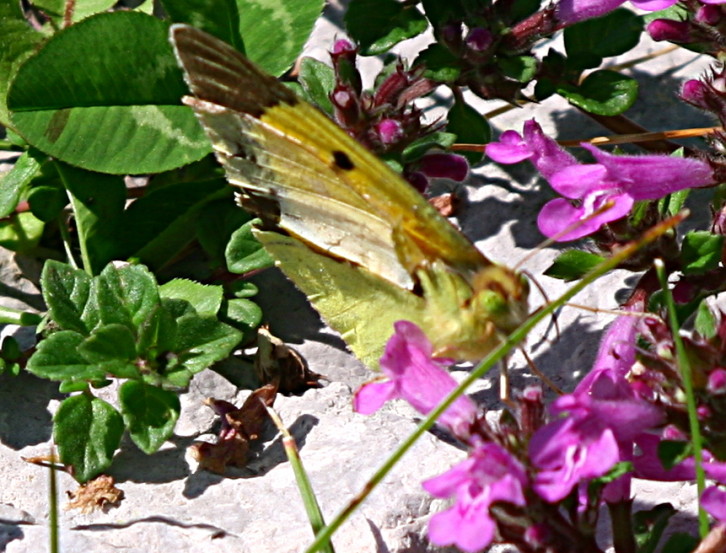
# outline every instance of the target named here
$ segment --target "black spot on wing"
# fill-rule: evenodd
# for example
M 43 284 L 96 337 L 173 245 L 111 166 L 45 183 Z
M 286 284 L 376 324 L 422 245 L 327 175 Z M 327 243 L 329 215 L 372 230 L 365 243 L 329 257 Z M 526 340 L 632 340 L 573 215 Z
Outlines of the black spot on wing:
M 338 150 L 332 152 L 335 165 L 340 169 L 347 171 L 354 170 L 355 166 L 352 161 L 346 153 Z

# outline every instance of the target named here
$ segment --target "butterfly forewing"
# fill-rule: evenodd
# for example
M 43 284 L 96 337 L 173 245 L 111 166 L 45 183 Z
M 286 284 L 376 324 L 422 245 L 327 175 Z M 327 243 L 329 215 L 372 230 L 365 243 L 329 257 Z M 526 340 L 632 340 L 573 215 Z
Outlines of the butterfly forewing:
M 190 88 L 196 99 L 188 102 L 194 108 L 211 137 L 219 158 L 227 170 L 230 181 L 242 188 L 249 206 L 269 220 L 274 217 L 279 227 L 319 250 L 366 267 L 372 272 L 402 287 L 410 288 L 412 270 L 423 260 L 440 260 L 463 275 L 469 275 L 490 263 L 474 246 L 392 170 L 363 148 L 318 110 L 298 98 L 282 84 L 259 70 L 241 54 L 223 42 L 189 26 L 173 25 L 172 37 Z M 414 259 L 407 259 L 401 252 L 410 253 Z

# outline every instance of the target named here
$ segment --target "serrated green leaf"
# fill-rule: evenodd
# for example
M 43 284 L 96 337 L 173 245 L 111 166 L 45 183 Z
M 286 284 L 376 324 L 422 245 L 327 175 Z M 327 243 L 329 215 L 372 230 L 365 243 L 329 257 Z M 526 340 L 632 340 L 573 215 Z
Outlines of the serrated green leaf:
M 684 274 L 702 274 L 716 268 L 720 264 L 724 241 L 724 235 L 714 235 L 707 231 L 692 231 L 685 235 L 682 246 L 681 259 Z
M 320 61 L 310 57 L 303 57 L 300 66 L 300 72 L 299 79 L 303 89 L 305 99 L 317 106 L 323 111 L 329 114 L 333 114 L 333 108 L 330 96 L 333 90 L 335 83 L 335 75 L 333 69 L 328 65 Z
M 233 233 L 227 246 L 225 252 L 225 257 L 227 261 L 227 267 L 230 272 L 238 274 L 245 274 L 263 268 L 272 266 L 275 262 L 272 258 L 255 238 L 253 233 L 254 225 L 259 220 L 251 220 Z
M 159 289 L 159 293 L 162 298 L 169 299 L 179 299 L 189 302 L 196 312 L 201 316 L 207 315 L 212 316 L 216 315 L 219 310 L 222 303 L 223 295 L 223 290 L 221 286 L 205 285 L 190 280 L 178 278 L 170 281 L 163 285 Z
M 7 91 L 17 69 L 24 60 L 31 55 L 38 44 L 45 39 L 43 35 L 32 28 L 24 18 L 19 2 L 4 0 L 0 2 L 0 125 L 9 126 L 10 122 L 7 106 Z
M 7 103 L 13 128 L 29 143 L 40 150 L 61 160 L 86 169 L 115 174 L 155 173 L 184 165 L 201 158 L 210 151 L 209 142 L 188 107 L 181 105 L 180 100 L 187 90 L 167 39 L 168 25 L 157 19 L 138 12 L 116 12 L 95 15 L 58 32 L 20 67 L 8 92 Z M 133 35 L 134 41 L 119 40 Z
M 100 399 L 83 394 L 65 399 L 60 405 L 54 417 L 53 437 L 58 449 L 61 462 L 73 467 L 75 479 L 82 483 L 87 481 L 104 471 L 111 465 L 113 456 L 120 443 L 124 428 L 122 417 L 112 406 Z
M 35 352 L 28 361 L 27 370 L 37 376 L 51 380 L 64 381 L 70 380 L 83 381 L 101 379 L 105 377 L 104 371 L 100 368 L 89 363 L 78 350 L 79 347 L 84 340 L 84 336 L 74 331 L 60 331 L 53 334 L 39 343 Z
M 703 299 L 700 303 L 697 310 L 694 322 L 694 327 L 701 337 L 708 339 L 715 337 L 718 329 L 718 321 L 708 304 L 707 300 Z
M 227 357 L 243 337 L 239 331 L 228 325 L 210 317 L 200 317 L 196 315 L 186 315 L 177 321 L 178 325 L 178 341 L 175 349 L 178 353 L 180 363 L 189 371 L 194 374 L 208 367 L 215 362 Z
M 126 197 L 126 187 L 122 177 L 92 172 L 70 166 L 63 163 L 57 163 L 58 173 L 67 192 L 74 215 L 84 268 L 96 276 L 111 261 L 116 258 L 122 250 L 121 243 L 126 234 L 121 227 L 121 223 Z
M 150 363 L 155 361 L 158 355 L 172 350 L 176 342 L 176 336 L 177 326 L 173 315 L 164 307 L 162 299 L 162 305 L 157 306 L 139 326 L 137 332 L 137 351 L 138 355 L 150 361 Z
M 586 111 L 597 115 L 610 116 L 620 115 L 632 106 L 637 98 L 638 84 L 635 79 L 607 70 L 600 70 L 589 74 L 579 87 L 566 88 L 562 87 L 558 88 L 558 92 L 572 104 Z
M 41 166 L 41 159 L 46 157 L 36 151 L 31 150 L 22 153 L 20 157 L 16 160 L 9 172 L 4 174 L 0 183 L 0 217 L 6 217 L 14 212 L 21 196 L 29 186 L 34 177 L 40 174 Z
M 148 454 L 154 453 L 172 434 L 181 409 L 179 398 L 176 394 L 139 381 L 128 381 L 123 384 L 119 391 L 119 397 L 123 419 L 134 443 L 143 451 Z
M 567 282 L 579 279 L 605 259 L 601 256 L 579 250 L 570 250 L 561 253 L 544 273 L 545 275 L 563 280 Z
M 448 119 L 447 130 L 457 135 L 457 142 L 463 143 L 482 144 L 488 143 L 491 139 L 491 128 L 488 122 L 479 112 L 461 99 L 455 102 L 448 114 Z M 468 160 L 470 164 L 474 165 L 480 162 L 483 156 L 483 152 L 461 152 Z
M 628 9 L 617 9 L 602 17 L 586 20 L 566 28 L 564 32 L 564 39 L 565 47 L 568 57 L 576 56 L 584 60 L 583 54 L 584 52 L 593 62 L 580 65 L 582 69 L 599 66 L 602 58 L 620 55 L 634 48 L 639 42 L 643 29 L 643 19 Z
M 90 363 L 98 367 L 106 374 L 112 375 L 118 378 L 139 378 L 140 374 L 136 362 L 136 347 L 134 335 L 126 326 L 118 324 L 110 324 L 95 329 L 89 337 L 85 339 L 83 343 L 78 346 L 79 353 Z
M 427 48 L 420 52 L 413 65 L 416 67 L 422 66 L 426 69 L 423 74 L 425 77 L 438 82 L 453 82 L 460 76 L 461 72 L 460 60 L 449 50 L 440 44 L 432 44 Z
M 83 271 L 75 269 L 68 265 L 54 260 L 48 260 L 45 264 L 41 274 L 40 282 L 44 300 L 48 308 L 51 319 L 63 330 L 72 330 L 84 335 L 88 335 L 91 329 L 84 314 L 91 292 L 91 277 Z
M 391 0 L 351 0 L 344 18 L 347 33 L 359 44 L 363 55 L 378 55 L 386 52 L 397 43 L 422 33 L 428 28 L 428 21 L 418 10 L 414 4 L 408 4 Z
M 114 324 L 125 325 L 133 332 L 151 313 L 159 305 L 160 300 L 154 275 L 145 267 L 140 265 L 129 265 L 118 268 L 109 264 L 96 279 L 97 285 L 96 295 L 100 319 L 103 325 Z

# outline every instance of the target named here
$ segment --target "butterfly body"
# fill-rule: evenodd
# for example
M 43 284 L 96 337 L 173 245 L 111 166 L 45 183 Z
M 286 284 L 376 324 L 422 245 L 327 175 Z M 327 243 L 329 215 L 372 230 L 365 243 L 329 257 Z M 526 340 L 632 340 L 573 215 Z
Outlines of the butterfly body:
M 489 260 L 402 178 L 317 110 L 222 41 L 186 25 L 173 25 L 172 38 L 193 97 L 184 99 L 194 110 L 208 134 L 230 183 L 240 188 L 241 204 L 264 220 L 258 236 L 285 274 L 305 293 L 329 325 L 339 331 L 359 359 L 374 367 L 396 320 L 409 319 L 422 327 L 434 344 L 438 354 L 471 360 L 482 357 L 527 315 L 528 284 L 522 275 Z

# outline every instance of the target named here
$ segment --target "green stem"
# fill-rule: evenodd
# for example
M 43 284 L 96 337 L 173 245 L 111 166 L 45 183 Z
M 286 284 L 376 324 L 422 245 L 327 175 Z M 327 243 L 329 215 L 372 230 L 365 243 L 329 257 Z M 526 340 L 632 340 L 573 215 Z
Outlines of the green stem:
M 14 309 L 7 307 L 0 306 L 0 324 L 14 324 L 22 326 L 37 326 L 41 321 L 43 317 L 35 313 Z
M 282 435 L 284 448 L 294 474 L 303 502 L 309 520 L 314 534 L 315 534 L 325 527 L 325 523 L 324 518 L 310 481 L 305 470 L 294 438 L 290 433 L 274 410 L 263 403 L 266 409 L 268 414 Z M 323 546 L 323 550 L 327 553 L 334 553 L 333 545 L 329 542 Z
M 49 541 L 50 539 L 49 549 L 51 553 L 59 553 L 59 547 L 58 508 L 57 485 L 56 467 L 55 460 L 55 455 L 51 452 L 51 461 L 49 465 Z
M 691 368 L 680 333 L 673 297 L 667 283 L 664 264 L 661 259 L 655 259 L 654 264 L 661 286 L 665 303 L 667 308 L 669 321 L 676 351 L 676 358 L 684 385 L 686 396 L 686 403 L 695 465 L 697 489 L 699 499 L 705 487 L 705 473 L 703 467 L 703 458 L 702 443 L 695 396 L 693 388 Z M 708 534 L 709 524 L 706 512 L 699 505 L 699 534 L 702 539 Z
M 330 539 L 333 534 L 392 469 L 395 465 L 423 434 L 431 428 L 439 416 L 472 384 L 480 378 L 493 366 L 507 355 L 537 324 L 563 305 L 588 285 L 630 257 L 639 249 L 650 243 L 682 221 L 689 214 L 685 211 L 651 228 L 638 240 L 623 247 L 611 257 L 598 265 L 556 300 L 545 305 L 527 319 L 505 339 L 502 345 L 493 351 L 428 415 L 424 419 L 417 428 L 396 450 L 373 475 L 363 488 L 335 518 L 331 523 L 320 531 L 305 553 L 313 553 L 320 550 Z

